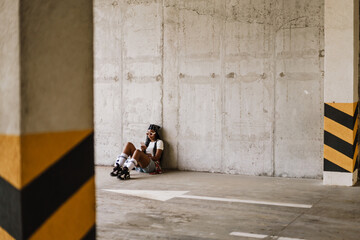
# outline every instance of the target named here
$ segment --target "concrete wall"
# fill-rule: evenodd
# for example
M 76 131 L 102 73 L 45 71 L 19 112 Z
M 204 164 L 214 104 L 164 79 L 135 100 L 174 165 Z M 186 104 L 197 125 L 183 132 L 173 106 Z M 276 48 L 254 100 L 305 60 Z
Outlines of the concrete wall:
M 20 61 L 19 57 L 20 51 L 19 43 L 20 39 L 19 34 L 19 19 L 18 17 L 19 1 L 8 0 L 4 0 L 0 2 L 0 26 L 0 113 L 8 113 L 6 114 L 0 114 L 0 134 L 15 135 L 20 135 Z
M 162 134 L 167 143 L 166 148 L 164 166 L 186 170 L 298 177 L 322 177 L 323 111 L 323 60 L 324 38 L 323 34 L 324 0 L 262 0 L 252 1 L 240 0 L 212 1 L 138 0 L 120 1 L 96 0 L 94 8 L 95 26 L 95 130 L 96 164 L 112 164 L 126 141 L 142 141 L 148 123 L 156 123 L 163 126 Z

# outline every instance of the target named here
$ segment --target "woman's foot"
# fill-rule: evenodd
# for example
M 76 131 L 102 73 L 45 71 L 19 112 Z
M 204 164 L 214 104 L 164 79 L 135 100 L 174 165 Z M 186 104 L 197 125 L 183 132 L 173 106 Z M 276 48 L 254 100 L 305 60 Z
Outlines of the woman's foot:
M 113 171 L 109 174 L 114 177 L 119 175 L 119 174 L 122 170 L 122 168 L 118 165 L 120 164 L 116 164 L 116 165 L 113 169 Z
M 130 175 L 129 171 L 127 167 L 124 167 L 120 173 L 119 173 L 117 177 L 122 180 L 130 179 Z

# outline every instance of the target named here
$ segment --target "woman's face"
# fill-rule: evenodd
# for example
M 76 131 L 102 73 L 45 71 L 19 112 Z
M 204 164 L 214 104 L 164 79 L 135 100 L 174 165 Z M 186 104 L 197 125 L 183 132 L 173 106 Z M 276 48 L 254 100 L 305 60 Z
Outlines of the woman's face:
M 149 138 L 151 141 L 155 141 L 156 139 L 156 132 L 153 130 L 148 130 L 146 134 Z

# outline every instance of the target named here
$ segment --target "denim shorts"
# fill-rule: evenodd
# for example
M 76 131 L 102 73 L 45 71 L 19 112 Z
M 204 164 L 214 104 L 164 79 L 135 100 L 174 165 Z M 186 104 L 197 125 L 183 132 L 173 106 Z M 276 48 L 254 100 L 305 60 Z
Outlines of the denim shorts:
M 139 167 L 136 168 L 136 171 L 146 173 L 150 173 L 155 171 L 155 164 L 153 160 L 150 160 L 150 161 L 147 167 L 143 168 Z

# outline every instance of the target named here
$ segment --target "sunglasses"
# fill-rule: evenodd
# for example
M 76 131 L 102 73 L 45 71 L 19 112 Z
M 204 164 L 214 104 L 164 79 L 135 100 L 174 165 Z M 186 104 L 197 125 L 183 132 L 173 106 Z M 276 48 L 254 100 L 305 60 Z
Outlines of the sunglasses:
M 157 133 L 155 132 L 147 132 L 146 135 L 155 135 Z

